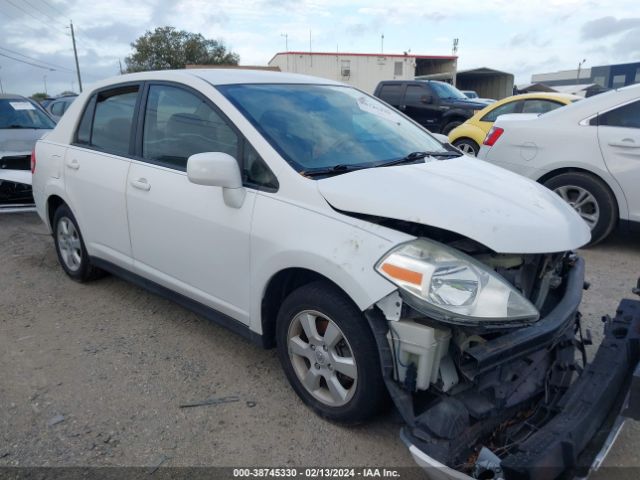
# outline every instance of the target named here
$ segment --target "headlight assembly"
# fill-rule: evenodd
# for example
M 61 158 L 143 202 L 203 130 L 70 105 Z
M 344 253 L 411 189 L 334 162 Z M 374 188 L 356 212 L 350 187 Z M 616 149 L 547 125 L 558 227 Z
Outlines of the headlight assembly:
M 539 317 L 537 309 L 512 286 L 491 268 L 456 249 L 422 238 L 400 245 L 385 255 L 375 267 L 378 272 L 399 287 L 405 301 L 424 314 L 442 321 L 466 325 L 488 326 L 514 326 L 536 321 Z

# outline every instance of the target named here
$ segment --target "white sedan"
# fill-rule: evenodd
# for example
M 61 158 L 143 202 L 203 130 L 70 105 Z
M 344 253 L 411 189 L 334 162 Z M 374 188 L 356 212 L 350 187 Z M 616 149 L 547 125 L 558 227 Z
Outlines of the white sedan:
M 640 226 L 640 85 L 636 84 L 589 98 L 561 109 L 537 116 L 521 115 L 517 118 L 507 115 L 499 118 L 487 136 L 478 157 L 538 181 L 557 193 L 576 210 L 592 229 L 592 245 L 602 240 L 620 223 L 627 223 L 634 227 Z

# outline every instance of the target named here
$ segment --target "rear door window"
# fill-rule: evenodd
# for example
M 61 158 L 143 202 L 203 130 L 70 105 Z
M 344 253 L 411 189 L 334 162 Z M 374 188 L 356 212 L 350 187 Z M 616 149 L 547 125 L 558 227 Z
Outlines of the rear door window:
M 130 151 L 131 135 L 136 104 L 139 90 L 139 85 L 122 87 L 98 93 L 96 100 L 89 144 L 99 150 L 109 153 L 120 155 L 127 155 Z M 79 141 L 83 129 L 84 117 L 77 136 Z
M 608 126 L 628 128 L 640 128 L 640 101 L 636 101 L 602 114 L 598 118 L 598 125 L 603 126 Z
M 395 105 L 396 106 L 401 104 L 402 96 L 402 84 L 388 84 L 382 86 L 379 93 L 379 98 L 391 105 Z

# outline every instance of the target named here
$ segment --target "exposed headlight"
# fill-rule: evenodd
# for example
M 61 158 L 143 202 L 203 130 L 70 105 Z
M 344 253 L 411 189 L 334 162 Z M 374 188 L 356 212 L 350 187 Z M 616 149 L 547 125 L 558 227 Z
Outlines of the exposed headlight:
M 383 257 L 375 267 L 378 272 L 399 287 L 405 301 L 424 314 L 436 319 L 460 324 L 488 326 L 508 323 L 514 325 L 536 321 L 540 317 L 537 309 L 510 284 L 488 266 L 457 250 L 436 242 L 421 238 L 398 246 Z

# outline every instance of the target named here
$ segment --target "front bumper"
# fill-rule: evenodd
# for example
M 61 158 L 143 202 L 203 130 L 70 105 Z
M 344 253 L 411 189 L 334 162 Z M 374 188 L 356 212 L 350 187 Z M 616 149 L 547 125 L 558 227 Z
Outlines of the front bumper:
M 502 459 L 500 469 L 505 480 L 520 479 L 543 479 L 585 477 L 600 466 L 616 438 L 626 418 L 640 419 L 640 367 L 638 363 L 640 340 L 640 301 L 624 300 L 620 303 L 615 319 L 606 317 L 603 340 L 594 359 L 565 393 L 559 403 L 559 409 L 545 425 L 517 447 L 517 451 Z M 404 428 L 401 436 L 416 462 L 427 469 L 432 478 L 472 479 L 468 476 L 442 464 L 417 447 L 409 430 Z
M 614 318 L 604 317 L 604 338 L 594 358 L 575 379 L 576 369 L 571 362 L 575 354 L 575 326 L 579 327 L 579 306 L 584 275 L 584 263 L 579 259 L 568 275 L 566 292 L 561 302 L 534 327 L 523 328 L 489 342 L 462 358 L 459 366 L 466 377 L 481 383 L 484 377 L 530 355 L 540 355 L 541 350 L 557 349 L 556 361 L 544 367 L 549 376 L 570 374 L 573 380 L 549 383 L 549 389 L 530 398 L 521 397 L 518 404 L 506 404 L 489 412 L 485 417 L 449 436 L 440 436 L 430 429 L 430 424 L 441 423 L 431 421 L 429 416 L 446 410 L 431 409 L 416 416 L 412 397 L 388 376 L 389 361 L 385 358 L 384 345 L 379 342 L 387 386 L 406 424 L 400 435 L 418 465 L 422 466 L 432 479 L 472 479 L 470 475 L 481 476 L 482 462 L 470 452 L 480 453 L 480 447 L 486 446 L 491 455 L 494 450 L 500 454 L 492 457 L 491 478 L 508 480 L 586 477 L 593 470 L 598 468 L 615 440 L 626 418 L 640 419 L 640 301 L 625 300 L 621 302 Z M 514 435 L 508 449 L 497 442 L 494 432 L 517 423 L 526 425 L 527 435 Z M 377 338 L 384 327 L 369 314 L 369 318 Z M 525 418 L 519 417 L 525 410 L 529 412 Z M 454 432 L 448 425 L 444 432 Z M 454 422 L 461 417 L 451 416 Z

